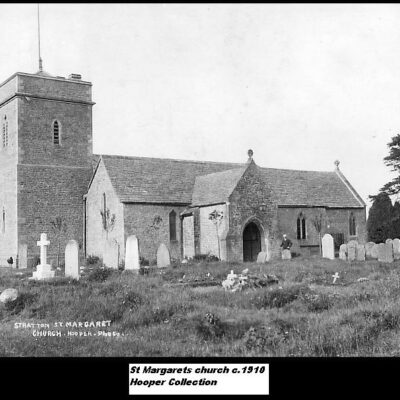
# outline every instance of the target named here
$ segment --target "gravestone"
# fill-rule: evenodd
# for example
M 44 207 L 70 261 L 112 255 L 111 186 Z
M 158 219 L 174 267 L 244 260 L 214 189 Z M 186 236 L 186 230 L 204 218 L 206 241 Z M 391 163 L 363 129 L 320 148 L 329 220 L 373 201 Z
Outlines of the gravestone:
M 355 261 L 356 259 L 358 242 L 353 240 L 351 241 L 349 241 L 347 245 L 348 253 L 348 261 Z
M 55 271 L 51 271 L 51 266 L 47 262 L 47 246 L 51 243 L 47 239 L 46 233 L 42 233 L 40 237 L 40 241 L 38 241 L 36 245 L 40 247 L 40 264 L 36 266 L 37 270 L 33 274 L 32 279 L 42 280 L 52 278 L 55 276 Z
M 365 261 L 365 249 L 364 245 L 359 244 L 357 247 L 357 253 L 356 257 L 357 261 Z
M 20 269 L 26 269 L 27 267 L 27 244 L 19 244 L 18 249 L 18 263 L 17 268 Z
M 371 250 L 370 254 L 372 259 L 378 259 L 379 248 L 379 244 L 374 244 L 374 245 L 371 249 Z
M 385 249 L 384 256 L 385 260 L 382 262 L 392 263 L 393 261 L 393 246 L 391 241 L 384 244 L 385 247 L 383 248 Z
M 371 253 L 372 251 L 372 249 L 375 244 L 374 242 L 369 242 L 365 244 L 365 255 L 366 259 L 370 259 L 374 258 Z
M 73 240 L 69 240 L 66 246 L 65 253 L 65 277 L 69 277 L 78 280 L 80 276 L 79 261 L 78 253 L 79 251 L 79 246 L 77 241 Z
M 283 260 L 287 260 L 291 259 L 291 254 L 290 250 L 286 249 L 285 249 L 283 250 L 282 251 L 282 258 Z
M 162 243 L 159 247 L 157 251 L 157 266 L 158 268 L 162 268 L 166 267 L 170 265 L 170 254 L 168 249 L 166 245 Z
M 380 243 L 376 246 L 378 246 L 378 261 L 382 262 L 386 262 L 386 256 L 385 243 Z
M 322 256 L 323 258 L 327 258 L 332 260 L 335 258 L 334 251 L 334 241 L 333 237 L 329 234 L 325 234 L 322 239 Z
M 395 260 L 399 260 L 400 258 L 400 239 L 396 238 L 394 239 L 393 240 L 393 255 Z
M 267 253 L 265 252 L 260 252 L 259 254 L 258 252 L 257 261 L 255 262 L 260 263 L 265 263 L 267 260 Z
M 341 244 L 339 250 L 339 259 L 343 260 L 347 260 L 347 244 Z
M 125 263 L 125 269 L 128 270 L 132 270 L 137 271 L 140 269 L 139 252 L 138 238 L 134 235 L 132 235 L 127 238 L 126 244 Z
M 111 268 L 118 269 L 119 257 L 119 244 L 114 241 L 106 241 L 104 245 L 103 259 L 103 263 L 109 268 Z

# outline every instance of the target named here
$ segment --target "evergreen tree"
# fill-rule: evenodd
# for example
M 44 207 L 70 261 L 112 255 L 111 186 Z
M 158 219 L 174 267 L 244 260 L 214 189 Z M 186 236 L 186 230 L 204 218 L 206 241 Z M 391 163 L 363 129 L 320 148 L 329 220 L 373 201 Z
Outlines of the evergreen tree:
M 392 237 L 395 238 L 400 238 L 400 204 L 397 200 L 394 204 L 392 212 Z
M 367 224 L 367 228 L 369 240 L 378 243 L 385 242 L 385 239 L 392 238 L 393 233 L 392 223 L 394 215 L 394 208 L 391 201 L 390 196 L 384 192 L 372 197 L 374 201 L 370 209 Z M 396 206 L 396 210 L 398 210 L 398 206 Z
M 391 195 L 395 194 L 400 193 L 400 133 L 392 138 L 390 143 L 388 143 L 389 151 L 389 155 L 384 158 L 385 165 L 392 167 L 392 171 L 394 171 L 398 173 L 396 177 L 382 187 L 380 191 Z

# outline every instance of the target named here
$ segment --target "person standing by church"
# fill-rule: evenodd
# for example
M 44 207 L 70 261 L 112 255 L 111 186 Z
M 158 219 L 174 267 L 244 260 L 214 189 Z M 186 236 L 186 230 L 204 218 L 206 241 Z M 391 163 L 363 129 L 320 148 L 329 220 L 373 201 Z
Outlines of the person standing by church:
M 282 247 L 282 259 L 291 259 L 291 254 L 290 249 L 292 245 L 292 243 L 290 239 L 288 239 L 286 234 L 283 234 L 283 239 L 281 244 L 280 247 Z

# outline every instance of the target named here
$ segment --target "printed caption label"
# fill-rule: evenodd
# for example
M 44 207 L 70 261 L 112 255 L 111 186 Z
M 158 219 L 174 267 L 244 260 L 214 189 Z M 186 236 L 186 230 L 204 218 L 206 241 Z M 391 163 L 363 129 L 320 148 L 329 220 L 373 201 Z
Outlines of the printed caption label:
M 135 364 L 129 364 L 129 395 L 154 395 L 159 394 L 172 395 L 170 394 L 180 395 L 203 394 L 228 395 L 230 394 L 265 395 L 269 394 L 269 365 L 256 363 L 246 364 L 160 364 L 139 363 Z

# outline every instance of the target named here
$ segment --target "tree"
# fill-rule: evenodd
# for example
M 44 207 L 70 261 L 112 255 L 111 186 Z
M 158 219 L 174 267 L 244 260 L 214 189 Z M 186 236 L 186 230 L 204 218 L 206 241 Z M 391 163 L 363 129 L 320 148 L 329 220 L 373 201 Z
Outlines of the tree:
M 115 225 L 116 219 L 116 218 L 115 214 L 111 214 L 110 210 L 107 208 L 105 212 L 102 210 L 100 210 L 100 212 L 102 219 L 103 228 L 106 232 L 106 236 L 108 240 L 108 233 L 112 231 Z
M 219 230 L 219 227 L 222 221 L 223 217 L 223 212 L 220 212 L 216 210 L 213 211 L 213 212 L 209 214 L 209 220 L 211 220 L 214 224 L 216 228 L 217 237 L 218 249 L 218 256 L 219 260 L 221 260 L 220 249 Z
M 400 134 L 399 134 L 391 138 L 391 142 L 386 145 L 389 147 L 389 155 L 384 158 L 384 162 L 387 166 L 392 167 L 392 171 L 397 172 L 397 176 L 383 186 L 380 190 L 381 193 L 387 193 L 388 195 L 392 195 L 400 193 Z M 371 199 L 373 199 L 377 196 L 370 196 Z
M 58 248 L 57 255 L 57 266 L 59 269 L 60 265 L 60 261 L 61 243 L 62 236 L 66 233 L 67 227 L 66 223 L 65 222 L 60 216 L 57 217 L 50 221 L 50 226 L 53 234 L 55 235 L 57 243 Z
M 392 228 L 392 238 L 400 238 L 400 204 L 397 200 L 393 205 L 392 214 L 392 224 L 391 222 Z
M 383 192 L 373 197 L 374 201 L 369 211 L 369 214 L 367 224 L 368 237 L 370 241 L 377 243 L 385 242 L 386 239 L 391 238 L 394 232 L 393 225 L 393 218 L 396 217 L 394 211 L 391 200 L 388 194 Z M 396 206 L 396 213 L 400 209 Z
M 322 214 L 321 214 L 314 216 L 314 217 L 311 221 L 317 232 L 319 237 L 319 250 L 321 256 L 322 254 L 322 237 L 321 239 L 322 230 L 324 222 L 324 219 Z

